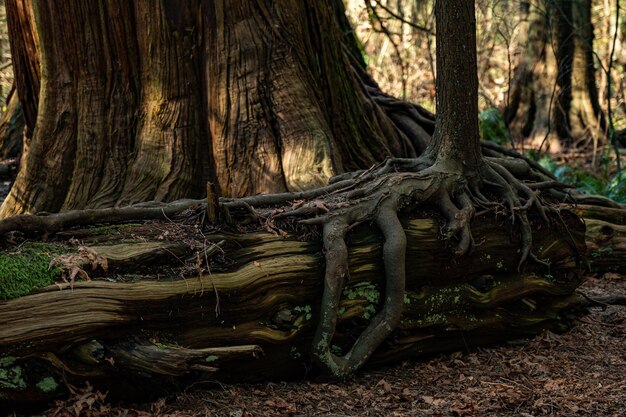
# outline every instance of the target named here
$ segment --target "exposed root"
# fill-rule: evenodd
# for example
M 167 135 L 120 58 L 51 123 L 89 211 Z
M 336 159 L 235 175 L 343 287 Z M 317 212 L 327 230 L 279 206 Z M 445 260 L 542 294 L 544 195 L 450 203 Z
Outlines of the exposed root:
M 55 214 L 41 213 L 34 215 L 17 215 L 0 220 L 0 236 L 13 231 L 18 231 L 24 233 L 53 233 L 73 227 L 92 225 L 102 223 L 113 224 L 141 220 L 168 219 L 190 209 L 206 207 L 206 200 L 179 200 L 172 203 L 159 203 L 151 202 L 123 208 L 93 209 L 69 211 Z
M 324 245 L 326 257 L 325 286 L 319 323 L 313 345 L 313 355 L 320 367 L 332 376 L 339 378 L 347 376 L 358 370 L 398 325 L 402 312 L 405 287 L 405 265 L 406 237 L 397 213 L 403 209 L 426 203 L 439 209 L 447 218 L 446 237 L 459 236 L 457 254 L 467 253 L 473 242 L 469 225 L 475 211 L 471 196 L 464 190 L 465 183 L 460 175 L 440 172 L 434 169 L 427 169 L 416 172 L 390 173 L 380 173 L 392 167 L 391 163 L 382 165 L 376 172 L 366 172 L 351 179 L 359 183 L 358 194 L 353 187 L 339 193 L 334 193 L 324 200 L 329 212 L 301 222 L 309 224 L 322 224 Z M 337 311 L 343 288 L 348 279 L 348 254 L 345 237 L 352 225 L 374 220 L 384 236 L 383 254 L 386 278 L 385 296 L 383 306 L 344 357 L 333 354 L 331 348 L 337 322 Z M 298 216 L 303 213 L 300 208 L 283 214 Z
M 547 222 L 546 207 L 541 197 L 542 192 L 563 194 L 566 187 L 528 161 L 507 156 L 503 150 L 489 148 L 494 156 L 484 158 L 484 162 L 474 176 L 466 178 L 443 162 L 434 163 L 425 157 L 414 159 L 390 159 L 372 169 L 344 175 L 334 179 L 328 187 L 303 192 L 253 196 L 239 199 L 219 199 L 222 209 L 234 215 L 234 209 L 250 222 L 260 223 L 270 215 L 272 219 L 295 219 L 304 224 L 322 225 L 326 265 L 321 313 L 312 351 L 314 358 L 323 370 L 334 377 L 341 378 L 356 372 L 399 324 L 404 302 L 406 237 L 398 217 L 400 211 L 426 205 L 439 211 L 446 221 L 441 234 L 448 239 L 456 239 L 455 253 L 459 256 L 469 253 L 474 245 L 470 224 L 478 208 L 507 213 L 520 232 L 520 258 L 518 269 L 529 259 L 547 265 L 532 253 L 532 228 L 527 214 L 531 209 Z M 332 353 L 331 348 L 337 322 L 338 308 L 343 288 L 349 278 L 346 235 L 355 225 L 374 221 L 384 237 L 383 253 L 386 278 L 384 302 L 380 310 L 347 353 L 341 357 Z M 28 232 L 55 232 L 69 227 L 98 223 L 113 223 L 123 221 L 168 218 L 188 209 L 206 206 L 206 200 L 187 200 L 165 205 L 152 203 L 134 207 L 62 213 L 48 216 L 17 216 L 0 221 L 0 235 L 13 230 Z
M 324 225 L 324 240 L 326 247 L 326 263 L 325 288 L 322 303 L 322 311 L 313 346 L 313 353 L 319 364 L 326 372 L 335 377 L 344 377 L 357 371 L 397 326 L 401 318 L 405 285 L 405 270 L 406 236 L 397 215 L 396 199 L 387 199 L 380 206 L 376 215 L 376 223 L 382 232 L 385 240 L 383 252 L 386 277 L 385 300 L 382 310 L 375 316 L 347 354 L 342 357 L 331 353 L 331 345 L 337 322 L 337 311 L 343 287 L 348 278 L 348 254 L 345 240 L 348 224 L 342 219 L 333 219 Z
M 584 300 L 581 300 L 580 304 L 585 307 L 601 307 L 605 308 L 609 306 L 626 306 L 626 296 L 621 294 L 611 295 L 599 297 L 591 297 L 581 291 L 577 292 L 582 296 Z
M 401 210 L 425 204 L 442 212 L 447 222 L 441 234 L 448 239 L 457 238 L 456 254 L 460 256 L 469 252 L 474 244 L 470 224 L 478 206 L 493 210 L 504 206 L 520 232 L 520 257 L 518 271 L 528 259 L 549 266 L 532 253 L 532 228 L 527 214 L 529 210 L 536 211 L 542 220 L 549 222 L 545 206 L 540 196 L 541 190 L 563 189 L 562 185 L 523 160 L 513 161 L 504 157 L 488 157 L 475 178 L 465 178 L 425 159 L 390 159 L 372 169 L 340 176 L 333 184 L 342 184 L 341 191 L 332 192 L 323 200 L 328 212 L 302 207 L 282 213 L 281 217 L 298 216 L 313 214 L 317 216 L 300 222 L 323 225 L 323 237 L 326 256 L 325 286 L 320 320 L 314 340 L 313 354 L 320 367 L 334 377 L 344 377 L 358 370 L 398 325 L 402 313 L 405 279 L 404 262 L 406 247 L 406 239 L 397 214 Z M 348 279 L 348 253 L 345 241 L 346 232 L 355 224 L 374 220 L 384 237 L 383 253 L 386 277 L 385 299 L 381 309 L 344 357 L 333 354 L 331 348 L 337 322 L 337 310 L 343 288 Z M 518 176 L 531 179 L 529 183 L 523 182 Z

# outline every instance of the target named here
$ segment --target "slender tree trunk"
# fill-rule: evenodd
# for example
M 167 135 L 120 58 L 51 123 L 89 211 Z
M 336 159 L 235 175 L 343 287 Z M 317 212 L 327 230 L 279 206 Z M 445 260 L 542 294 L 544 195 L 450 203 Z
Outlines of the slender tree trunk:
M 434 158 L 447 164 L 461 163 L 458 172 L 476 174 L 482 159 L 478 126 L 478 84 L 477 71 L 475 6 L 473 1 L 452 0 L 436 0 L 435 11 L 438 33 L 444 33 L 437 37 L 437 79 L 436 83 L 437 101 L 437 114 L 435 134 L 429 152 Z
M 367 167 L 389 156 L 415 157 L 424 147 L 432 128 L 432 114 L 414 106 L 390 109 L 398 101 L 384 96 L 365 72 L 339 0 L 292 1 L 208 0 L 186 2 L 183 6 L 172 0 L 101 1 L 87 6 L 75 0 L 60 4 L 34 0 L 13 0 L 6 4 L 13 16 L 14 50 L 33 68 L 37 57 L 41 60 L 41 92 L 29 91 L 30 80 L 18 78 L 18 88 L 28 110 L 27 126 L 36 126 L 32 144 L 12 191 L 1 209 L 3 217 L 15 213 L 116 206 L 148 200 L 164 201 L 205 195 L 206 181 L 213 178 L 221 195 L 238 196 L 267 192 L 295 191 L 322 185 L 335 173 Z M 24 40 L 35 23 L 40 41 L 39 54 Z
M 599 96 L 596 81 L 596 71 L 594 61 L 594 29 L 591 18 L 591 10 L 592 4 L 591 0 L 573 0 L 572 15 L 574 38 L 574 52 L 572 62 L 572 104 L 570 108 L 569 120 L 573 138 L 581 139 L 591 139 L 598 143 L 606 136 L 607 125 L 604 113 L 599 103 Z

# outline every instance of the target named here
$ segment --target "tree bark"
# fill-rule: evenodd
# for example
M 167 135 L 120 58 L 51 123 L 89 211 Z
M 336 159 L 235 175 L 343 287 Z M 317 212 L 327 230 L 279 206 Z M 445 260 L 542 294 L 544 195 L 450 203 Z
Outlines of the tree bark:
M 531 161 L 494 145 L 482 145 L 478 142 L 474 3 L 463 0 L 439 1 L 440 109 L 434 139 L 420 158 L 391 159 L 377 167 L 338 178 L 326 187 L 302 192 L 218 199 L 215 191 L 206 199 L 162 205 L 157 201 L 207 193 L 206 179 L 214 179 L 223 194 L 250 193 L 247 176 L 278 191 L 298 189 L 302 174 L 285 177 L 295 152 L 315 157 L 298 157 L 297 173 L 309 161 L 327 160 L 326 146 L 340 156 L 330 163 L 359 166 L 396 151 L 415 157 L 433 131 L 432 114 L 381 93 L 365 72 L 349 41 L 341 35 L 346 21 L 339 2 L 283 2 L 280 12 L 274 2 L 164 1 L 106 2 L 90 8 L 78 2 L 33 2 L 41 43 L 42 77 L 39 111 L 28 163 L 42 162 L 43 169 L 23 169 L 4 210 L 11 212 L 108 206 L 153 199 L 158 202 L 106 210 L 66 211 L 57 215 L 16 216 L 0 221 L 0 231 L 8 241 L 42 233 L 46 239 L 71 226 L 164 217 L 168 222 L 128 226 L 101 234 L 68 230 L 72 237 L 88 245 L 52 260 L 74 291 L 56 292 L 49 288 L 5 302 L 7 322 L 15 323 L 0 340 L 7 343 L 1 383 L 15 399 L 47 398 L 60 374 L 101 380 L 105 386 L 125 375 L 140 389 L 146 391 L 146 373 L 156 385 L 181 377 L 183 382 L 217 372 L 236 377 L 235 362 L 221 367 L 221 354 L 229 360 L 266 353 L 266 359 L 252 361 L 246 372 L 266 376 L 292 372 L 309 357 L 325 374 L 342 378 L 357 371 L 376 353 L 375 361 L 389 360 L 422 351 L 435 351 L 467 340 L 490 341 L 567 325 L 569 308 L 578 304 L 572 293 L 580 281 L 579 263 L 584 244 L 584 229 L 578 217 L 547 207 L 543 198 L 563 198 L 562 185 Z M 143 278 L 137 283 L 75 283 L 76 276 L 86 278 L 88 265 L 125 281 Z M 407 221 L 418 209 L 442 213 L 444 225 Z M 25 253 L 9 253 L 9 262 L 32 256 L 50 273 L 45 257 L 30 246 L 20 246 Z M 52 329 L 34 315 L 57 318 L 56 307 L 67 313 Z M 222 224 L 203 224 L 206 215 L 240 229 L 226 234 Z M 5 287 L 10 295 L 25 291 L 12 276 Z M 364 140 L 365 147 L 354 150 L 349 162 L 344 152 Z M 295 360 L 285 369 L 278 365 L 292 352 Z M 244 232 L 261 228 L 274 234 L 249 235 Z M 27 274 L 27 278 L 47 279 L 45 274 Z M 318 179 L 330 176 L 317 166 Z M 104 159 L 101 149 L 119 157 Z M 176 268 L 163 255 L 172 254 Z M 57 39 L 69 39 L 61 49 Z
M 41 68 L 39 50 L 39 40 L 35 22 L 32 0 L 6 0 L 5 3 L 13 69 L 18 99 L 22 106 L 24 115 L 24 121 L 27 129 L 25 133 L 26 138 L 30 139 L 36 123 L 41 77 Z
M 437 116 L 435 132 L 431 146 L 427 152 L 433 160 L 443 161 L 447 164 L 462 163 L 458 168 L 458 172 L 465 174 L 476 175 L 482 160 L 479 137 L 478 118 L 478 87 L 476 41 L 475 3 L 461 0 L 444 1 L 438 0 L 435 4 L 435 13 L 438 33 L 437 40 L 437 79 L 436 83 L 437 99 Z
M 169 201 L 183 197 L 200 198 L 206 193 L 206 180 L 212 180 L 222 196 L 240 196 L 268 192 L 296 191 L 323 185 L 333 174 L 368 167 L 390 156 L 413 157 L 422 151 L 432 131 L 433 116 L 423 109 L 385 97 L 364 70 L 339 0 L 317 0 L 313 2 L 241 0 L 237 2 L 209 0 L 187 2 L 183 7 L 171 0 L 104 1 L 88 8 L 78 1 L 61 5 L 35 0 L 14 0 L 6 4 L 12 17 L 12 45 L 15 56 L 24 58 L 17 84 L 26 114 L 26 124 L 34 130 L 33 140 L 13 189 L 2 208 L 2 216 L 18 213 L 118 206 L 143 201 Z M 40 38 L 29 37 L 36 25 Z M 37 59 L 41 59 L 41 79 L 37 72 Z

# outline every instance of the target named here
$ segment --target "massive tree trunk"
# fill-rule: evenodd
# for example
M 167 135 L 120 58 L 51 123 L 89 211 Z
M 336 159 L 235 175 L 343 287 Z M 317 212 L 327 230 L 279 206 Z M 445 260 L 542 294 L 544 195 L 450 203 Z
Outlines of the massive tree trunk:
M 591 0 L 565 0 L 553 1 L 535 0 L 527 3 L 527 17 L 519 31 L 519 41 L 518 61 L 511 87 L 510 102 L 505 110 L 507 123 L 516 138 L 530 138 L 533 145 L 546 144 L 554 150 L 583 141 L 591 140 L 596 144 L 606 136 L 606 123 L 599 101 L 595 78 L 593 51 L 593 26 L 591 22 Z
M 378 103 L 371 95 L 381 95 L 365 73 L 339 0 L 293 1 L 191 1 L 181 6 L 177 1 L 103 1 L 87 7 L 80 1 L 59 4 L 35 0 L 13 0 L 6 4 L 13 18 L 9 19 L 15 56 L 22 57 L 25 76 L 16 80 L 33 138 L 12 192 L 2 207 L 3 216 L 17 213 L 117 206 L 148 200 L 167 201 L 183 197 L 202 197 L 207 179 L 215 182 L 221 195 L 240 196 L 266 192 L 294 191 L 324 185 L 333 174 L 368 166 L 389 156 L 413 157 L 422 150 L 432 128 L 432 118 L 425 110 L 408 106 L 404 113 L 419 111 L 423 125 L 402 121 L 402 108 L 392 119 L 386 116 L 385 102 Z M 38 38 L 24 36 L 33 32 L 32 15 L 39 34 L 39 50 L 34 50 Z M 37 61 L 41 59 L 41 91 L 37 94 Z

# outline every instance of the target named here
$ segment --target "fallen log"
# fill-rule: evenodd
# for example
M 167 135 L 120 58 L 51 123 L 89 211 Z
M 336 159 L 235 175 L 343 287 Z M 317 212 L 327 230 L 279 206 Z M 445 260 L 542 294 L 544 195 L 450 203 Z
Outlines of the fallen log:
M 611 272 L 626 273 L 626 209 L 613 208 L 587 205 L 580 205 L 574 208 L 575 212 L 584 219 L 586 224 L 587 260 L 591 272 Z
M 5 249 L 1 262 L 17 262 L 21 255 L 44 257 L 31 264 L 35 269 L 53 260 L 57 283 L 28 291 L 28 295 L 13 298 L 1 292 L 0 309 L 0 405 L 12 408 L 44 402 L 63 394 L 67 384 L 79 384 L 86 380 L 115 398 L 146 398 L 192 382 L 304 377 L 315 373 L 309 355 L 323 288 L 324 254 L 316 226 L 284 232 L 274 226 L 271 231 L 230 232 L 189 222 L 189 213 L 185 218 L 129 224 L 65 230 L 48 237 L 48 242 L 14 244 Z M 585 226 L 573 212 L 566 210 L 550 215 L 550 225 L 533 219 L 535 255 L 550 262 L 550 266 L 531 262 L 518 272 L 520 237 L 509 217 L 486 212 L 473 219 L 472 230 L 476 243 L 472 254 L 459 258 L 454 255 L 455 243 L 440 238 L 441 223 L 430 213 L 415 214 L 402 221 L 407 237 L 407 288 L 401 325 L 376 352 L 369 364 L 374 365 L 416 356 L 527 337 L 543 329 L 566 330 L 580 301 L 574 291 L 581 281 L 582 255 L 585 250 Z M 384 284 L 381 234 L 369 225 L 361 225 L 349 234 L 350 277 L 338 309 L 340 324 L 332 344 L 337 353 L 346 350 L 381 306 Z M 59 281 L 63 275 L 68 280 L 89 275 L 90 280 Z M 25 276 L 42 275 L 41 269 Z

